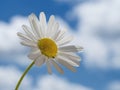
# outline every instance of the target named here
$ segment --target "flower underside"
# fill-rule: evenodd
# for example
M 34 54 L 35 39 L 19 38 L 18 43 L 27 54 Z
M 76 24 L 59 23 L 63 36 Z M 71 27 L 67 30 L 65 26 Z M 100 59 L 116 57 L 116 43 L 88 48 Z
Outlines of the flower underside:
M 52 39 L 48 38 L 44 38 L 37 41 L 39 42 L 37 44 L 42 54 L 43 54 L 49 58 L 54 58 L 57 54 L 58 49 L 56 44 Z

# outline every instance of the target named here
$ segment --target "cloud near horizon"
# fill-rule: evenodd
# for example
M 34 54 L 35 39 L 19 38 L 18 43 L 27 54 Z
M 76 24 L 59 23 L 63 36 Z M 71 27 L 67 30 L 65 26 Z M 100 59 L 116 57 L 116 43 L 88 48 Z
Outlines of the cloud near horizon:
M 33 86 L 32 82 L 33 78 L 28 75 L 30 74 L 27 74 L 27 75 L 22 82 L 22 84 L 20 86 L 20 90 L 25 90 L 27 87 L 27 90 L 73 90 L 74 87 L 74 90 L 94 90 L 90 88 L 89 87 L 78 84 L 72 83 L 62 78 L 58 77 L 54 75 L 50 76 L 51 75 L 47 75 L 40 77 L 38 77 L 38 79 L 35 86 L 34 84 Z M 14 90 L 16 84 L 22 74 L 22 72 L 20 70 L 13 66 L 9 66 L 5 67 L 6 66 L 0 66 L 0 90 Z

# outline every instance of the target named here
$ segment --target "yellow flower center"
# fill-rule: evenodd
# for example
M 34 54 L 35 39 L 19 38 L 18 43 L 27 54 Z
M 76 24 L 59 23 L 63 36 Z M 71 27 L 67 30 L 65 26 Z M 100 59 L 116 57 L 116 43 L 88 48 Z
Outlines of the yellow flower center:
M 39 49 L 40 49 L 42 54 L 43 54 L 49 58 L 54 58 L 56 56 L 58 49 L 56 44 L 52 39 L 46 38 L 45 38 L 38 40 L 38 44 L 37 42 Z

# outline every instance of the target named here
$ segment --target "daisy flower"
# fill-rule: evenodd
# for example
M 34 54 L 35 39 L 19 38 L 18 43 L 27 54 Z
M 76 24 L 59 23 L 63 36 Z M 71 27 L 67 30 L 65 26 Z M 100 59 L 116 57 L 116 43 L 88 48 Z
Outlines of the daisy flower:
M 32 13 L 33 14 L 29 15 L 29 22 L 31 27 L 29 27 L 25 25 L 22 26 L 23 30 L 24 30 L 25 34 L 18 32 L 17 34 L 22 40 L 21 44 L 25 46 L 27 46 L 31 48 L 31 50 L 28 56 L 31 60 L 33 60 L 35 65 L 40 66 L 45 63 L 46 63 L 47 69 L 48 69 L 48 73 L 50 74 L 52 73 L 51 66 L 53 65 L 60 73 L 64 73 L 63 69 L 61 68 L 59 64 L 60 64 L 66 67 L 72 71 L 76 71 L 74 67 L 78 67 L 80 62 L 80 57 L 76 54 L 75 53 L 80 51 L 84 48 L 77 46 L 68 44 L 73 40 L 73 37 L 66 34 L 66 30 L 62 30 L 59 25 L 58 22 L 56 22 L 55 18 L 52 14 L 50 17 L 47 24 L 45 13 L 44 15 L 44 12 L 41 12 L 38 19 L 36 15 Z

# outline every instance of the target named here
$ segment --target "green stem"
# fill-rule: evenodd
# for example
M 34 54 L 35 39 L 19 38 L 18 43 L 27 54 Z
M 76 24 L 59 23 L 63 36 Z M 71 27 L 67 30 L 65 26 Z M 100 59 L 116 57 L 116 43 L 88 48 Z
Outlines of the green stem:
M 34 60 L 27 68 L 22 75 L 17 84 L 15 90 L 19 90 L 18 89 L 24 77 L 28 72 L 34 64 L 35 62 Z

